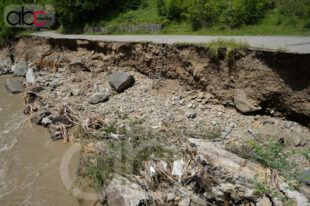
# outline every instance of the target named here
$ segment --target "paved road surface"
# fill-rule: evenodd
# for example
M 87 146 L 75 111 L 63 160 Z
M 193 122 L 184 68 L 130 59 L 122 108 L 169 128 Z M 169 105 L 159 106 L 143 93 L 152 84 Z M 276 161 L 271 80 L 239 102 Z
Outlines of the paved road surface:
M 130 42 L 134 42 L 147 41 L 156 43 L 160 43 L 165 42 L 169 44 L 178 43 L 178 42 L 197 43 L 209 42 L 217 39 L 233 39 L 237 41 L 245 41 L 252 47 L 264 48 L 269 49 L 285 49 L 290 52 L 306 53 L 310 53 L 310 37 L 279 36 L 207 36 L 185 35 L 81 35 L 65 34 L 61 34 L 54 32 L 48 31 L 50 32 L 39 32 L 31 34 L 37 36 L 49 37 L 63 39 L 78 39 L 98 41 Z

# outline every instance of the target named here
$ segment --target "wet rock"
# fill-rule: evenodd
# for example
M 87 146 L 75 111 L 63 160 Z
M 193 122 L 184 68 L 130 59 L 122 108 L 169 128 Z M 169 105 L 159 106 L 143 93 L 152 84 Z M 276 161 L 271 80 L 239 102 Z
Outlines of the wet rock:
M 50 113 L 50 112 L 46 110 L 41 110 L 37 111 L 38 112 L 32 114 L 31 118 L 31 122 L 38 125 L 41 124 L 41 120 L 45 117 L 46 117 L 51 114 Z
M 234 102 L 236 109 L 242 113 L 251 113 L 259 111 L 263 108 L 259 107 L 258 107 L 251 103 L 247 97 L 247 96 L 244 90 L 236 90 L 234 97 Z
M 310 169 L 308 170 L 307 170 L 303 173 L 304 174 L 299 177 L 299 178 L 301 182 L 309 186 L 310 186 Z
M 268 198 L 264 196 L 264 197 L 258 200 L 256 204 L 256 206 L 272 206 L 272 202 L 268 199 L 270 198 Z
M 89 103 L 92 104 L 97 104 L 108 101 L 109 97 L 108 95 L 99 93 L 98 94 L 94 94 L 89 100 Z
M 28 70 L 26 74 L 26 79 L 28 83 L 33 84 L 35 82 L 36 78 L 36 77 L 33 71 L 33 68 L 32 68 L 28 69 Z
M 188 118 L 193 119 L 197 116 L 197 112 L 193 111 L 188 111 L 190 112 L 186 112 L 185 116 Z
M 48 127 L 49 133 L 51 134 L 51 138 L 55 141 L 56 140 L 62 139 L 63 135 L 62 137 L 61 127 L 57 125 L 51 124 L 49 124 Z
M 143 202 L 146 202 L 147 198 L 146 192 L 141 188 L 138 184 L 130 182 L 129 180 L 121 176 L 115 176 L 111 182 L 108 186 L 105 191 L 107 196 L 107 201 L 108 205 L 129 206 L 137 206 L 142 205 Z
M 52 123 L 52 119 L 51 121 L 48 117 L 44 117 L 46 118 L 43 118 L 41 122 L 42 124 L 42 125 L 46 126 Z
M 113 89 L 115 89 L 118 93 L 122 92 L 134 84 L 135 80 L 133 76 L 125 72 L 120 71 L 116 71 L 118 72 L 115 72 L 110 76 L 109 83 Z
M 12 70 L 14 78 L 15 77 L 25 77 L 25 76 L 27 72 L 27 63 L 24 61 L 22 61 L 12 66 Z
M 7 79 L 5 83 L 5 87 L 7 88 L 9 92 L 14 93 L 18 93 L 22 92 L 24 88 L 23 83 L 22 81 L 14 79 Z

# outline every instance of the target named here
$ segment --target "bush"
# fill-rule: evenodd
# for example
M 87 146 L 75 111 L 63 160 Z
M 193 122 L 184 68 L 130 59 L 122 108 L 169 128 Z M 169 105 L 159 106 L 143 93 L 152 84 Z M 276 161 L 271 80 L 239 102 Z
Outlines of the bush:
M 184 0 L 156 0 L 156 3 L 158 11 L 160 16 L 163 16 L 170 20 L 179 20 L 184 9 Z
M 184 18 L 185 20 L 189 20 L 192 24 L 194 29 L 197 29 L 203 26 L 211 26 L 217 23 L 227 25 L 233 28 L 248 24 L 254 24 L 258 22 L 258 20 L 264 17 L 267 7 L 271 5 L 270 0 L 235 0 L 231 3 L 228 2 L 228 0 L 198 0 L 194 1 L 190 0 L 179 0 L 175 1 L 171 0 L 157 0 L 159 15 L 164 16 L 169 19 L 172 20 Z
M 266 9 L 270 3 L 269 0 L 235 0 L 232 4 L 224 13 L 224 22 L 229 26 L 233 28 L 239 27 L 243 25 L 248 25 L 257 23 L 260 19 L 264 17 Z

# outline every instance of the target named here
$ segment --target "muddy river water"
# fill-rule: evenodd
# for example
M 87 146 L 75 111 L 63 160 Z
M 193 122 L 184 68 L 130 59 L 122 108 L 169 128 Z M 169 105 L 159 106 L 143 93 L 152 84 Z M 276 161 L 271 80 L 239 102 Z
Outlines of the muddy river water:
M 81 206 L 92 205 L 91 202 L 82 200 L 73 196 L 71 191 L 67 189 L 61 177 L 60 166 L 64 155 L 71 145 L 60 142 L 52 142 L 48 132 L 45 128 L 30 124 L 29 117 L 23 114 L 23 94 L 11 94 L 4 88 L 5 79 L 13 77 L 3 76 L 0 79 L 0 206 Z M 79 154 L 77 153 L 70 160 L 68 173 L 73 179 L 77 170 L 79 159 Z

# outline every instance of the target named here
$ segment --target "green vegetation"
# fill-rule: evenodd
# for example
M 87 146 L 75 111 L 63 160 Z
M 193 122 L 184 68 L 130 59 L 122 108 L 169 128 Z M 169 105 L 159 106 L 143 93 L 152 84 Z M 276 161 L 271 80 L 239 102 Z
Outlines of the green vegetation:
M 297 179 L 297 165 L 295 161 L 295 160 L 290 161 L 289 158 L 296 154 L 295 150 L 286 151 L 284 150 L 285 146 L 284 144 L 271 140 L 267 145 L 264 145 L 253 142 L 251 143 L 253 147 L 254 151 L 253 155 L 253 159 L 265 166 L 270 168 L 277 169 L 280 173 L 282 175 L 290 180 Z
M 298 151 L 294 149 L 287 149 L 285 144 L 279 143 L 281 142 L 276 142 L 272 137 L 267 144 L 263 144 L 253 140 L 250 140 L 249 142 L 242 145 L 241 146 L 229 145 L 226 149 L 242 157 L 247 159 L 251 159 L 259 163 L 268 168 L 277 169 L 282 176 L 289 182 L 293 181 L 298 182 L 298 176 L 300 175 L 298 169 L 297 164 L 294 157 L 296 155 L 307 155 L 308 150 L 302 150 Z
M 137 9 L 131 9 L 101 18 L 91 22 L 87 22 L 86 26 L 107 26 L 116 27 L 122 25 L 132 25 L 162 23 L 165 26 L 159 34 L 181 34 L 212 35 L 310 35 L 309 17 L 310 13 L 310 3 L 306 0 L 297 1 L 283 0 L 199 0 L 195 1 L 191 0 L 179 0 L 175 1 L 169 0 L 143 0 Z M 114 31 L 114 33 L 126 33 L 118 31 Z M 141 34 L 146 32 L 140 31 Z
M 96 160 L 96 164 L 89 165 L 87 169 L 86 174 L 92 178 L 94 182 L 96 187 L 100 188 L 107 183 L 108 180 L 112 178 L 114 174 L 129 175 L 140 175 L 141 170 L 145 169 L 145 161 L 149 161 L 153 158 L 159 158 L 168 162 L 171 161 L 172 156 L 172 152 L 164 148 L 161 144 L 154 140 L 138 139 L 137 135 L 133 141 L 109 141 L 104 148 L 100 154 L 97 154 Z
M 258 181 L 258 176 L 256 175 L 253 182 L 254 184 L 253 189 L 255 189 L 255 191 L 261 195 L 261 196 L 266 195 L 270 196 L 272 199 L 276 198 L 282 201 L 283 202 L 283 206 L 291 206 L 293 205 L 293 201 L 288 199 L 274 187 L 272 187 L 265 182 L 264 181 L 262 182 Z
M 196 43 L 195 45 L 203 46 L 208 48 L 212 47 L 211 48 L 217 49 L 221 47 L 223 47 L 229 49 L 245 48 L 249 47 L 249 44 L 247 42 L 243 41 L 237 41 L 233 39 L 217 39 L 210 42 L 202 43 Z M 181 43 L 176 43 L 176 45 L 186 45 L 191 43 L 187 43 L 179 42 Z M 192 46 L 192 43 L 191 44 Z
M 141 125 L 143 121 L 138 119 L 131 120 L 126 113 L 119 113 L 120 118 L 128 119 L 130 129 L 123 128 L 118 130 L 112 125 L 101 130 L 108 133 L 115 133 L 123 137 L 122 140 L 112 140 L 114 139 L 104 140 L 105 145 L 96 155 L 95 159 L 96 159 L 95 163 L 91 163 L 94 161 L 87 161 L 88 166 L 84 175 L 92 178 L 95 185 L 98 189 L 105 185 L 112 178 L 114 174 L 127 175 L 141 175 L 141 171 L 145 170 L 145 163 L 153 159 L 162 160 L 168 163 L 173 162 L 174 155 L 178 155 L 177 149 L 171 149 L 164 144 L 157 134 L 151 131 L 146 131 L 144 127 Z M 99 137 L 94 139 L 100 139 Z M 165 140 L 168 137 L 164 137 Z
M 83 1 L 53 0 L 38 0 L 36 4 L 51 4 L 55 7 L 57 14 L 57 22 L 55 28 L 62 32 L 81 32 L 84 27 L 97 26 L 107 26 L 113 28 L 106 33 L 125 34 L 115 29 L 119 26 L 150 24 L 163 24 L 163 29 L 158 34 L 185 34 L 208 35 L 310 35 L 310 0 L 300 0 L 296 1 L 288 0 L 130 0 L 132 1 L 124 0 L 117 1 L 107 0 L 89 0 Z M 5 27 L 2 17 L 0 23 L 0 38 L 3 40 L 13 36 L 18 30 Z M 33 0 L 8 0 L 0 3 L 0 10 L 3 14 L 4 7 L 11 4 L 33 3 Z M 135 32 L 141 34 L 146 33 L 145 31 Z
M 282 177 L 284 177 L 288 185 L 287 189 L 292 190 L 298 190 L 300 186 L 300 181 L 298 178 L 301 174 L 303 168 L 299 168 L 295 160 L 298 155 L 304 156 L 306 160 L 309 160 L 309 149 L 303 149 L 297 150 L 288 148 L 286 143 L 281 143 L 274 140 L 277 138 L 268 137 L 264 137 L 270 141 L 264 144 L 258 142 L 254 140 L 251 140 L 247 143 L 238 146 L 231 144 L 225 148 L 245 159 L 250 159 L 262 164 L 264 166 L 272 169 L 276 169 Z M 255 176 L 253 180 L 253 188 L 258 194 L 262 195 L 266 195 L 273 198 L 277 198 L 284 202 L 283 205 L 292 205 L 292 202 L 289 200 L 275 188 L 270 186 L 265 180 L 261 181 L 258 181 L 258 176 Z

